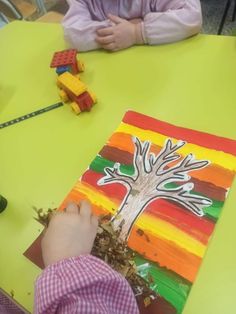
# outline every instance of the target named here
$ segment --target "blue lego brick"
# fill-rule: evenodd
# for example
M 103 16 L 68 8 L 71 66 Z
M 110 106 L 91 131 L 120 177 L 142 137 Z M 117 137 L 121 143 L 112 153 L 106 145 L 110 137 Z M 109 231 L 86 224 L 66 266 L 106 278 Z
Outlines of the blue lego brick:
M 59 75 L 65 72 L 71 72 L 71 68 L 68 64 L 68 66 L 61 66 L 56 68 L 56 73 Z

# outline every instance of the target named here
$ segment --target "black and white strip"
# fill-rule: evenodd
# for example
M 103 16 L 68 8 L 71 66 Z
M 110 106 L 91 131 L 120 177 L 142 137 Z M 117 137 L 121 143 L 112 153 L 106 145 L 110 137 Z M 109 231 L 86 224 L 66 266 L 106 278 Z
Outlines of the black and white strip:
M 23 121 L 41 114 L 45 113 L 49 111 L 60 107 L 64 105 L 63 104 L 62 102 L 59 102 L 57 103 L 44 108 L 40 109 L 28 114 L 22 116 L 8 121 L 0 124 L 0 129 L 10 126 Z

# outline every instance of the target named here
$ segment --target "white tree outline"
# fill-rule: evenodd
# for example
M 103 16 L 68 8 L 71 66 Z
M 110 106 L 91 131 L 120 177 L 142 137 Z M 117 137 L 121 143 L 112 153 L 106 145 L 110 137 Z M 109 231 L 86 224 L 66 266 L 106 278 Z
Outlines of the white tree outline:
M 101 186 L 114 183 L 118 183 L 124 185 L 127 189 L 127 193 L 112 220 L 115 231 L 121 228 L 120 239 L 127 240 L 134 224 L 137 219 L 151 202 L 158 198 L 162 198 L 174 201 L 180 204 L 190 211 L 194 214 L 200 217 L 204 215 L 203 208 L 211 205 L 212 201 L 205 197 L 190 193 L 194 187 L 194 183 L 188 182 L 192 177 L 187 172 L 199 170 L 207 166 L 211 163 L 206 160 L 196 160 L 193 154 L 188 154 L 183 160 L 180 155 L 175 152 L 187 143 L 181 140 L 175 144 L 172 143 L 171 139 L 167 139 L 160 153 L 156 155 L 150 152 L 151 142 L 147 141 L 141 142 L 138 137 L 132 137 L 135 148 L 133 160 L 134 170 L 134 174 L 130 176 L 120 172 L 120 163 L 115 163 L 113 167 L 104 167 L 105 176 L 98 180 L 97 184 Z M 166 184 L 174 182 L 185 182 L 176 188 L 166 188 Z M 168 165 L 173 161 L 177 162 L 172 166 Z

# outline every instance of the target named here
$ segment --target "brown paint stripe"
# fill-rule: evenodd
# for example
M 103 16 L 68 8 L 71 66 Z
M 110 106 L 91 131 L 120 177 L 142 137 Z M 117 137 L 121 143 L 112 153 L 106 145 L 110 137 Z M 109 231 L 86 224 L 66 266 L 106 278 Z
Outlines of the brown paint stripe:
M 192 184 L 193 182 L 194 184 L 194 192 L 199 193 L 208 197 L 211 199 L 223 202 L 225 201 L 227 190 L 223 188 L 219 187 L 209 182 L 207 182 L 201 181 L 193 177 L 191 179 Z
M 191 174 L 192 178 L 190 181 L 194 183 L 194 191 L 201 194 L 206 195 L 209 197 L 218 201 L 224 201 L 226 197 L 226 194 L 227 190 L 219 186 L 217 186 L 210 182 L 204 181 L 199 180 L 196 175 L 196 172 L 193 171 Z M 121 150 L 117 148 L 108 146 L 104 146 L 100 152 L 99 153 L 100 156 L 114 162 L 119 162 L 123 164 L 130 165 L 133 163 L 133 155 L 126 151 Z
M 114 162 L 118 162 L 122 164 L 131 165 L 132 165 L 133 161 L 133 156 L 132 154 L 128 152 L 114 147 L 108 146 L 104 146 L 100 152 L 99 153 L 100 156 Z
M 139 309 L 140 314 L 176 314 L 177 312 L 177 310 L 166 300 L 163 297 L 159 296 L 153 300 L 149 306 L 145 307 L 144 302 L 144 300 L 142 296 L 138 296 L 140 297 L 137 297 L 137 301 Z
M 215 164 L 211 164 L 206 168 L 203 169 L 203 171 L 196 171 L 192 173 L 192 177 L 195 177 L 203 181 L 214 182 L 215 185 L 222 187 L 226 189 L 230 187 L 234 178 L 235 173 L 227 169 Z M 125 133 L 115 132 L 110 138 L 107 144 L 108 147 L 117 148 L 123 151 L 128 152 L 132 155 L 134 152 L 134 146 L 130 135 Z M 156 154 L 160 152 L 161 148 L 153 144 L 150 151 Z

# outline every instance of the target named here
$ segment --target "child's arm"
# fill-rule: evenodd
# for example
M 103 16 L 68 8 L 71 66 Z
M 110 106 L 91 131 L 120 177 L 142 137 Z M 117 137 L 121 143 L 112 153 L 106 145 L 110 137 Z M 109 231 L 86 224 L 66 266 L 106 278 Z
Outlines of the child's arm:
M 165 0 L 161 1 L 157 0 L 153 0 L 151 3 L 151 13 L 147 13 L 142 20 L 139 19 L 128 21 L 117 16 L 111 15 L 107 15 L 113 24 L 111 26 L 97 30 L 97 35 L 96 40 L 104 49 L 114 51 L 120 50 L 137 44 L 143 44 L 143 43 L 151 45 L 174 42 L 196 34 L 200 31 L 202 20 L 200 0 Z
M 65 212 L 56 213 L 52 218 L 42 241 L 42 249 L 43 257 L 46 268 L 37 280 L 35 290 L 35 314 L 74 313 L 110 313 L 119 314 L 123 313 L 138 314 L 138 308 L 132 291 L 125 279 L 119 274 L 111 269 L 107 264 L 93 256 L 89 255 L 96 235 L 97 227 L 97 218 L 92 215 L 90 205 L 86 202 L 82 202 L 79 209 L 74 203 L 67 207 Z
M 151 45 L 168 43 L 178 41 L 196 34 L 200 31 L 202 22 L 201 6 L 199 0 L 165 0 L 167 1 L 162 1 L 163 5 L 160 9 L 160 5 L 161 1 L 155 1 L 156 3 L 152 9 L 163 12 L 156 12 L 148 13 L 144 18 L 142 27 L 143 33 L 144 42 Z
M 108 19 L 103 21 L 93 21 L 86 3 L 82 0 L 78 1 L 74 0 L 68 0 L 70 7 L 63 20 L 62 23 L 64 30 L 64 36 L 66 40 L 70 45 L 70 46 L 75 48 L 81 51 L 85 51 L 92 50 L 100 48 L 99 43 L 95 41 L 96 33 L 96 29 L 107 27 L 111 25 L 110 21 Z
M 131 289 L 128 284 L 122 276 L 115 272 L 106 264 L 97 258 L 90 255 L 82 255 L 78 257 L 66 259 L 47 267 L 38 279 L 36 285 L 35 314 L 58 313 L 106 313 L 119 314 L 123 313 L 138 314 L 138 311 L 135 299 Z

